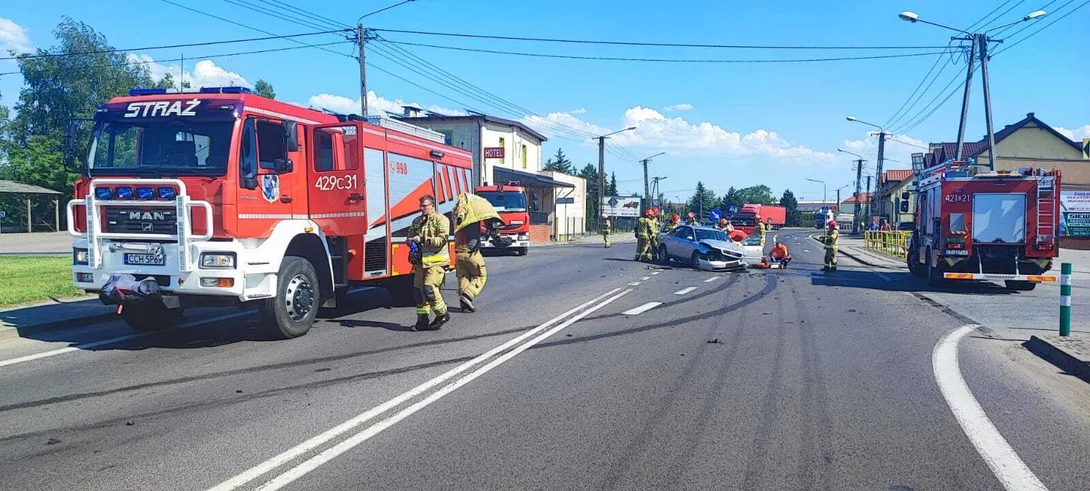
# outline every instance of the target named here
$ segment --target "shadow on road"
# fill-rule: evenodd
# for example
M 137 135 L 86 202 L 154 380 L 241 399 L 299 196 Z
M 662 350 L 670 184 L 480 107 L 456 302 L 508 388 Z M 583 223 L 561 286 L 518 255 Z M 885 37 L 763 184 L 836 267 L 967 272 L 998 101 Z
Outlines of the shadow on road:
M 846 270 L 842 269 L 831 273 L 814 272 L 810 274 L 812 284 L 816 286 L 828 286 L 890 291 L 917 292 L 924 293 L 928 292 L 937 293 L 976 295 L 1018 295 L 1023 292 L 1009 290 L 1004 287 L 991 282 L 979 281 L 948 281 L 936 286 L 930 286 L 925 279 L 919 278 L 906 271 L 897 272 L 893 271 L 886 271 L 876 272 L 860 270 Z

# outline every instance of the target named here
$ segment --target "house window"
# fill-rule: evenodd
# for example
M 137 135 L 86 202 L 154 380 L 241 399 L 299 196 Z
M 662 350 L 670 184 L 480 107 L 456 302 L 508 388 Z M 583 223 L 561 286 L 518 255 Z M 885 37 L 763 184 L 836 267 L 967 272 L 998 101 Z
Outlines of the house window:
M 523 169 L 527 169 L 528 163 L 527 151 L 527 147 L 524 143 L 521 147 L 521 153 L 522 167 Z

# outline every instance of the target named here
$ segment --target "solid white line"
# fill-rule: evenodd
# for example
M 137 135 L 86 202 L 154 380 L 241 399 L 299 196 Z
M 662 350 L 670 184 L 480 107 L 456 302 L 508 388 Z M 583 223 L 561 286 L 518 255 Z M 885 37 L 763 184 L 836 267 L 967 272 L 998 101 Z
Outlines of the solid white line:
M 628 310 L 621 313 L 624 315 L 638 315 L 649 310 L 663 304 L 660 302 L 649 302 L 642 305 Z
M 641 282 L 631 282 L 633 283 L 629 283 L 628 286 L 637 286 L 641 284 Z
M 714 277 L 709 278 L 703 281 L 706 283 L 710 283 L 715 281 L 721 278 L 722 277 L 716 276 Z
M 258 491 L 274 491 L 285 486 L 349 450 L 359 445 L 388 428 L 500 365 L 547 338 L 632 291 L 628 289 L 621 292 L 574 316 L 563 323 L 552 328 L 533 339 L 521 345 L 437 391 L 420 401 L 415 403 L 394 415 L 375 424 L 283 473 L 259 487 Z
M 688 287 L 673 293 L 676 295 L 684 295 L 693 291 L 697 289 L 697 287 Z
M 236 476 L 213 487 L 209 491 L 220 491 L 233 490 L 314 449 L 424 392 L 488 359 L 577 312 L 619 291 L 619 287 L 610 291 L 561 314 L 533 329 L 496 347 L 473 359 L 441 375 L 425 382 L 394 398 L 297 445 Z
M 650 275 L 657 275 L 661 273 L 658 271 L 654 271 L 656 272 L 651 272 Z
M 646 281 L 650 279 L 650 277 L 649 276 L 645 276 L 640 278 L 641 281 Z
M 945 399 L 963 430 L 981 456 L 1007 490 L 1048 490 L 1043 484 L 1024 463 L 994 426 L 972 394 L 960 373 L 958 357 L 958 344 L 961 339 L 980 326 L 972 325 L 965 325 L 947 334 L 935 347 L 932 359 L 934 376 Z
M 97 341 L 90 342 L 16 358 L 0 361 L 0 367 L 8 366 L 58 355 L 72 352 L 85 350 L 101 346 L 113 344 L 125 341 L 149 336 L 155 334 L 160 334 L 168 331 L 151 332 L 135 333 Z M 197 326 L 241 316 L 253 314 L 250 312 L 239 312 L 186 323 L 181 325 L 178 329 L 186 329 Z

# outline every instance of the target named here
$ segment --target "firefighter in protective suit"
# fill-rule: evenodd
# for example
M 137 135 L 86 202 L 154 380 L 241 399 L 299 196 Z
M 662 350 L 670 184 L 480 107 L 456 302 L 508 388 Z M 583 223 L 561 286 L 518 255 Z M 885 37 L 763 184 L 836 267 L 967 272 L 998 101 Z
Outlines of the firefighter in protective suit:
M 449 263 L 448 246 L 448 239 L 450 231 L 449 219 L 436 211 L 434 196 L 426 195 L 419 199 L 421 215 L 414 220 L 408 229 L 408 241 L 411 247 L 415 246 L 417 253 L 413 255 L 414 284 L 417 308 L 417 321 L 415 327 L 419 330 L 437 330 L 451 319 L 440 290 Z M 430 312 L 435 312 L 435 319 L 429 323 Z
M 663 231 L 668 234 L 673 232 L 680 224 L 680 217 L 676 212 L 670 216 L 670 221 L 666 223 L 665 227 Z
M 758 218 L 756 226 L 756 231 L 759 235 L 759 242 L 760 246 L 763 250 L 766 244 L 766 235 L 768 228 L 764 222 L 761 222 Z
M 658 256 L 660 239 L 659 241 L 659 233 L 661 226 L 659 219 L 659 211 L 656 207 L 651 209 L 652 214 L 650 218 L 651 220 L 651 228 L 649 250 L 650 248 L 651 260 L 654 262 L 658 262 L 659 258 Z
M 653 210 L 649 209 L 645 211 L 645 217 L 642 217 L 638 220 L 635 232 L 637 239 L 637 246 L 636 261 L 651 261 L 650 253 L 651 239 L 653 232 L 653 222 L 651 218 L 653 215 Z
M 481 252 L 482 224 L 490 236 L 494 236 L 503 223 L 492 205 L 485 199 L 469 193 L 462 193 L 458 197 L 454 212 L 455 222 L 455 271 L 457 276 L 460 305 L 464 312 L 476 312 L 474 300 L 481 292 L 487 280 L 487 272 L 485 262 Z
M 604 248 L 610 248 L 611 246 L 610 236 L 612 232 L 612 225 L 610 220 L 608 216 L 602 214 L 602 220 L 601 233 L 604 239 Z
M 837 271 L 837 261 L 836 256 L 838 249 L 839 234 L 838 229 L 838 223 L 834 220 L 830 220 L 827 224 L 828 228 L 828 232 L 826 236 L 822 237 L 822 241 L 824 245 L 825 253 L 824 266 L 821 271 Z

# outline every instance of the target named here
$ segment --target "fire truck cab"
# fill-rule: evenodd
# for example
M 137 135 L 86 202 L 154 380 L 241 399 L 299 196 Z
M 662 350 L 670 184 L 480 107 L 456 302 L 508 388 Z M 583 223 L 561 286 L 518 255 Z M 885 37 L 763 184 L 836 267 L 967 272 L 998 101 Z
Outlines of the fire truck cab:
M 419 197 L 433 195 L 438 212 L 451 215 L 459 192 L 470 190 L 471 162 L 469 153 L 443 144 L 443 135 L 398 121 L 331 114 L 260 97 L 238 86 L 177 93 L 141 88 L 105 103 L 96 111 L 88 149 L 73 152 L 81 174 L 75 186 L 75 198 L 67 204 L 69 231 L 73 237 L 74 285 L 89 292 L 97 292 L 115 275 L 131 275 L 138 280 L 154 278 L 162 299 L 121 306 L 121 316 L 134 330 L 157 330 L 179 323 L 183 307 L 210 304 L 256 304 L 274 334 L 287 338 L 304 335 L 314 323 L 319 307 L 334 307 L 351 285 L 368 284 L 388 287 L 397 303 L 412 295 L 406 238 L 409 225 L 419 213 Z M 80 146 L 65 141 L 66 149 Z
M 530 222 L 527 191 L 516 180 L 505 184 L 477 186 L 474 193 L 488 200 L 493 206 L 504 223 L 497 233 L 490 235 L 486 234 L 482 238 L 482 248 L 489 248 L 495 250 L 512 250 L 518 255 L 524 256 L 528 253 L 530 242 Z
M 1032 290 L 1039 282 L 1055 282 L 1055 276 L 1046 275 L 1059 252 L 1058 233 L 1059 194 L 1061 177 L 1059 172 L 1025 168 L 1018 171 L 995 171 L 966 162 L 949 161 L 917 172 L 918 203 L 913 234 L 908 246 L 907 260 L 910 271 L 915 275 L 927 278 L 933 284 L 946 280 L 1003 280 L 1009 290 Z M 902 212 L 907 212 L 908 196 L 902 196 Z

